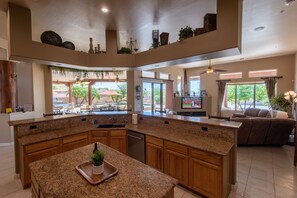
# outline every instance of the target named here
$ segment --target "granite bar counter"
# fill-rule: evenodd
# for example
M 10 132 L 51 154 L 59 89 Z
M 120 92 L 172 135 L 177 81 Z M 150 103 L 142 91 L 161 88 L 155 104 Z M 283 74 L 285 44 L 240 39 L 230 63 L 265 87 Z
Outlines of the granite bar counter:
M 39 193 L 38 198 L 42 196 L 46 198 L 91 198 L 96 197 L 107 198 L 122 197 L 137 198 L 142 197 L 159 198 L 164 197 L 173 198 L 174 188 L 178 181 L 152 168 L 102 144 L 99 144 L 99 148 L 105 152 L 105 160 L 109 162 L 118 169 L 118 174 L 110 179 L 98 185 L 91 185 L 78 172 L 75 167 L 80 164 L 90 160 L 91 154 L 93 149 L 93 145 L 89 145 L 78 149 L 56 155 L 30 164 L 33 183 L 33 189 L 37 188 Z

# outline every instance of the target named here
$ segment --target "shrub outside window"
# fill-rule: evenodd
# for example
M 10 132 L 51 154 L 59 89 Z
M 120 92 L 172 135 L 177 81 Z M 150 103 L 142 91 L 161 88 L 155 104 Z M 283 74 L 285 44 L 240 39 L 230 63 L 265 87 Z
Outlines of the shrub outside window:
M 225 94 L 223 108 L 231 110 L 242 111 L 246 110 L 248 108 L 254 108 L 269 109 L 270 106 L 269 101 L 267 94 L 266 87 L 264 83 L 251 83 L 249 84 L 227 84 Z

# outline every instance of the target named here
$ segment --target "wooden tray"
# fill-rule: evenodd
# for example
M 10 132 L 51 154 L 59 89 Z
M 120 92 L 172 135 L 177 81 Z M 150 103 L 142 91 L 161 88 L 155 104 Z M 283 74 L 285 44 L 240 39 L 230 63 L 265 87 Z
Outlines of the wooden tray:
M 92 184 L 94 185 L 99 184 L 110 178 L 118 173 L 118 169 L 106 161 L 104 161 L 104 171 L 102 174 L 98 175 L 93 175 L 92 170 L 93 165 L 91 161 L 87 161 L 89 162 L 86 162 L 77 166 L 76 167 L 76 168 L 81 175 L 88 181 Z

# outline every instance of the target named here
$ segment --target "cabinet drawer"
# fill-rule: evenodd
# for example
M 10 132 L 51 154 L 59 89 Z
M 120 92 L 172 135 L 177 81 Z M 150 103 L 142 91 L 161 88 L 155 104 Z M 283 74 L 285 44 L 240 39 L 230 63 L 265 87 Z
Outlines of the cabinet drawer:
M 217 165 L 221 166 L 222 162 L 222 157 L 214 154 L 210 153 L 195 149 L 190 149 L 190 155 L 191 157 L 196 158 L 202 161 L 203 161 Z
M 110 133 L 111 138 L 113 136 L 126 136 L 126 130 L 111 130 Z
M 149 136 L 147 134 L 146 138 L 146 142 L 149 143 L 162 147 L 163 147 L 163 140 L 155 137 Z
M 74 149 L 82 147 L 88 145 L 88 139 L 83 139 L 81 140 L 80 140 L 64 144 L 63 144 L 62 148 L 63 152 L 69 151 Z
M 32 144 L 32 145 L 25 146 L 24 150 L 25 152 L 25 154 L 27 154 L 38 151 L 43 150 L 49 148 L 56 147 L 54 146 L 59 146 L 59 139 L 56 139 L 48 141 Z
M 78 134 L 69 136 L 63 138 L 63 144 L 65 144 L 76 141 L 84 139 L 88 139 L 88 133 L 82 133 Z
M 94 137 L 107 137 L 108 135 L 108 131 L 91 131 L 91 136 Z
M 180 153 L 186 155 L 188 155 L 188 147 L 175 143 L 167 141 L 164 142 L 164 147 L 167 149 Z

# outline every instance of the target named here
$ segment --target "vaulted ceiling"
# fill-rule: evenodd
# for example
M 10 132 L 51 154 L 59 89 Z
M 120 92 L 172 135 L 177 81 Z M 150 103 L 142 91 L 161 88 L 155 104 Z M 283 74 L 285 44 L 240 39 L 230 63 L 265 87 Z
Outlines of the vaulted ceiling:
M 123 0 L 47 0 L 0 0 L 0 8 L 3 12 L 7 10 L 7 3 L 10 2 L 30 8 L 32 13 L 32 20 L 33 40 L 39 41 L 42 32 L 48 30 L 52 30 L 58 33 L 65 40 L 73 41 L 78 51 L 88 51 L 89 37 L 93 37 L 94 44 L 100 43 L 103 49 L 105 49 L 105 29 L 113 29 L 118 30 L 119 46 L 125 46 L 130 37 L 137 40 L 141 52 L 142 51 L 149 49 L 152 43 L 151 34 L 153 29 L 159 29 L 160 33 L 164 31 L 170 33 L 170 42 L 175 42 L 178 38 L 178 32 L 180 28 L 188 25 L 195 28 L 203 26 L 203 16 L 207 13 L 216 13 L 216 0 Z M 294 3 L 290 6 L 285 6 L 284 0 L 243 0 L 243 7 L 242 48 L 242 55 L 233 57 L 228 57 L 215 60 L 213 64 L 244 59 L 249 59 L 293 53 L 297 51 L 297 3 Z M 201 61 L 189 64 L 179 65 L 181 67 L 194 67 L 206 65 L 208 62 Z M 101 7 L 106 7 L 111 11 L 108 13 L 102 13 Z M 261 31 L 254 31 L 255 28 L 261 26 L 266 27 Z

